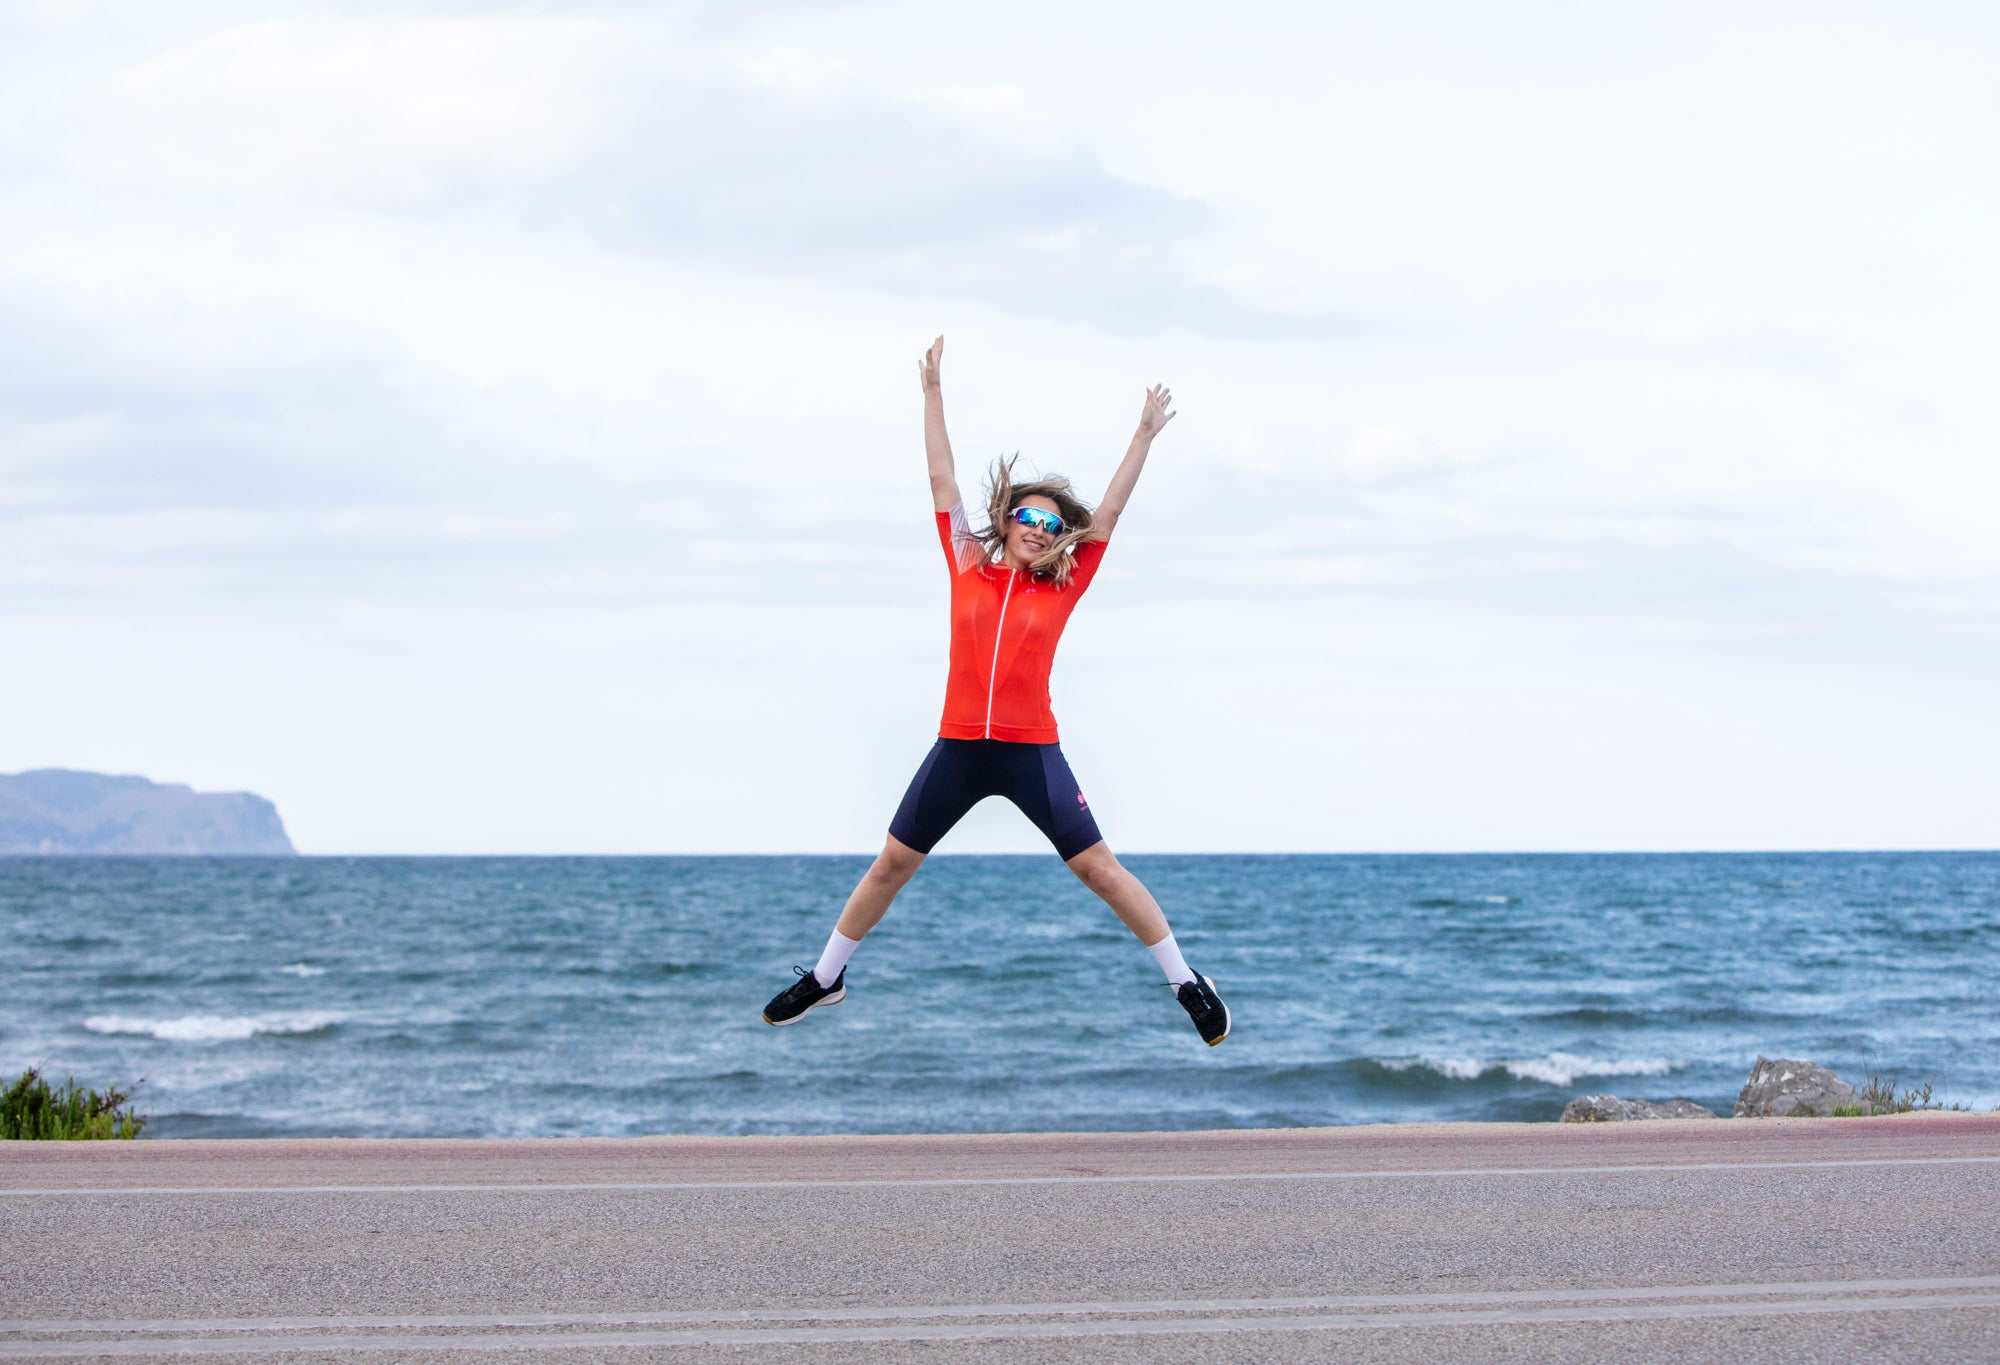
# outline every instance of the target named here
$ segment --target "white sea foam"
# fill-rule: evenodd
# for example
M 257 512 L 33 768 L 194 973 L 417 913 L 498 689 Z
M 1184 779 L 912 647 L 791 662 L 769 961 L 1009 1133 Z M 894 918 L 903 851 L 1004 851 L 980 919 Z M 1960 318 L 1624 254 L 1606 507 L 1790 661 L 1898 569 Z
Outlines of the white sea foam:
M 1487 1060 L 1465 1057 L 1428 1055 L 1414 1058 L 1380 1059 L 1381 1066 L 1398 1072 L 1420 1066 L 1453 1080 L 1475 1080 L 1491 1071 L 1502 1071 L 1518 1079 L 1536 1081 L 1555 1086 L 1569 1086 L 1582 1077 L 1653 1076 L 1668 1074 L 1680 1064 L 1665 1058 L 1607 1059 L 1557 1052 L 1534 1058 Z
M 1462 1080 L 1475 1080 L 1493 1064 L 1475 1058 L 1428 1056 L 1392 1059 L 1380 1059 L 1380 1064 L 1389 1070 L 1402 1071 L 1420 1067 L 1434 1071 L 1451 1079 Z
M 83 1021 L 84 1028 L 97 1034 L 138 1035 L 169 1041 L 198 1041 L 243 1040 L 259 1034 L 297 1035 L 314 1033 L 343 1021 L 344 1015 L 329 1012 L 298 1012 L 247 1016 L 187 1015 L 164 1019 L 116 1015 L 91 1016 Z
M 1605 1059 L 1554 1052 L 1542 1058 L 1508 1061 L 1503 1064 L 1509 1073 L 1522 1079 L 1535 1080 L 1554 1086 L 1567 1086 L 1583 1076 L 1659 1076 L 1673 1071 L 1678 1063 L 1666 1058 Z
M 1466 1080 L 1476 1079 L 1490 1067 L 1490 1063 L 1477 1059 L 1458 1057 L 1424 1058 L 1423 1063 L 1451 1079 Z
M 300 962 L 281 966 L 278 970 L 284 973 L 304 977 L 313 977 L 325 974 L 326 969 Z

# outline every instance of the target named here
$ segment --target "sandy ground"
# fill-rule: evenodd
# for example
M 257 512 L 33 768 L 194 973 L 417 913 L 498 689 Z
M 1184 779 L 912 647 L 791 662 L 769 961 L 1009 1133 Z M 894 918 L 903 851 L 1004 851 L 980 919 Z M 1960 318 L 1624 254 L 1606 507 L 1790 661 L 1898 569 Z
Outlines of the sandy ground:
M 2000 1115 L 1923 1114 L 1880 1119 L 1425 1125 L 1189 1133 L 506 1140 L 229 1140 L 0 1145 L 0 1359 L 197 1356 L 310 1360 L 1157 1360 L 1162 1354 L 1248 1361 L 1450 1358 L 1831 1360 L 1890 1351 L 1943 1359 L 2000 1359 Z

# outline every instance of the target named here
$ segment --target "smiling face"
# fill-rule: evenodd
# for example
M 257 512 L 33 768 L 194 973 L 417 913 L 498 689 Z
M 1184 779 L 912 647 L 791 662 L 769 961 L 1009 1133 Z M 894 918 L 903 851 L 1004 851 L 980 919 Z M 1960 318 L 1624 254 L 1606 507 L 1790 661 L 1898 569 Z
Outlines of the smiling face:
M 1006 558 L 1015 567 L 1025 567 L 1047 551 L 1054 543 L 1055 537 L 1038 528 L 1026 526 L 1015 520 L 1010 512 L 1006 525 Z M 1062 515 L 1061 510 L 1053 499 L 1040 495 L 1031 495 L 1018 502 L 1015 507 L 1036 507 L 1058 516 Z

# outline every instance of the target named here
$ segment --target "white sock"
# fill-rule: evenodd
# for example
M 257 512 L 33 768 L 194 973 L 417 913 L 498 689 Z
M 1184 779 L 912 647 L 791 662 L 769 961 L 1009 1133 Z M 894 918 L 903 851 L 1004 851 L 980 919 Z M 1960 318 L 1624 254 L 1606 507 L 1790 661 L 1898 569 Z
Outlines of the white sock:
M 1193 981 L 1196 977 L 1184 960 L 1174 937 L 1171 932 L 1164 938 L 1148 947 L 1165 974 L 1169 984 L 1173 986 Z
M 812 974 L 820 986 L 829 987 L 837 980 L 860 940 L 846 937 L 835 928 Z

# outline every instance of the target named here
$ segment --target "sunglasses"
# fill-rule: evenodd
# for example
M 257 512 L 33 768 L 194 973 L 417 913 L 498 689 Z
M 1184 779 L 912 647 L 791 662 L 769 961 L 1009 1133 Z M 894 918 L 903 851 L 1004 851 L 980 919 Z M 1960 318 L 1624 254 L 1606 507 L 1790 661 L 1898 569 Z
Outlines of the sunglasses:
M 1061 517 L 1045 510 L 1029 506 L 1022 506 L 1015 509 L 1012 514 L 1013 520 L 1026 526 L 1039 529 L 1053 536 L 1062 533 L 1064 523 Z

